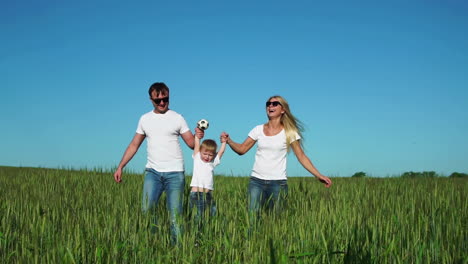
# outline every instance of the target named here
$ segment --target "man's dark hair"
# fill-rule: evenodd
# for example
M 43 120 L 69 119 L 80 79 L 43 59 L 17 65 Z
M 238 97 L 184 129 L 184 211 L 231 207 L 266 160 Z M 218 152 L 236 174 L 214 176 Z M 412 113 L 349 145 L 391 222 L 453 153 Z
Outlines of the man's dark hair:
M 159 96 L 160 94 L 167 95 L 169 94 L 169 89 L 166 85 L 165 83 L 161 82 L 154 82 L 150 87 L 148 92 L 150 97 L 153 91 L 156 91 L 156 95 Z

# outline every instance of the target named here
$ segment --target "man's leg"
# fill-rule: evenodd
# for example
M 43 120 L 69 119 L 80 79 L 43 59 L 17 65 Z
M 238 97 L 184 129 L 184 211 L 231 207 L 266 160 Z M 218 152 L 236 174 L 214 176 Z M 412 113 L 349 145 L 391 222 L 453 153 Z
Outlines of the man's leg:
M 156 230 L 157 220 L 155 212 L 157 204 L 162 193 L 164 185 L 161 178 L 161 174 L 153 169 L 147 169 L 143 185 L 142 202 L 142 210 L 144 214 L 149 214 L 151 221 L 151 226 L 152 224 L 151 230 L 154 231 Z
M 164 177 L 166 182 L 165 187 L 167 198 L 167 207 L 169 211 L 171 224 L 171 236 L 173 244 L 177 244 L 178 240 L 182 234 L 181 223 L 182 225 L 183 200 L 185 183 L 185 177 L 184 172 L 168 172 L 170 173 L 165 173 Z

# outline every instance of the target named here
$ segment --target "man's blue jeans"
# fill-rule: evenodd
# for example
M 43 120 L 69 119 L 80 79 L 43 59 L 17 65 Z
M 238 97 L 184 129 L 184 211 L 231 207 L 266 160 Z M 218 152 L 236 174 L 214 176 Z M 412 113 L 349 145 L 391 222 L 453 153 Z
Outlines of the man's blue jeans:
M 181 224 L 183 208 L 183 198 L 185 183 L 185 176 L 183 171 L 179 172 L 159 172 L 153 169 L 148 169 L 147 167 L 143 188 L 143 192 L 142 209 L 144 213 L 151 213 L 153 217 L 155 212 L 150 212 L 150 210 L 155 210 L 155 208 L 163 191 L 166 191 L 167 206 L 170 215 L 171 227 L 171 238 L 173 243 L 176 243 L 181 235 Z M 154 217 L 154 224 L 156 224 L 156 217 Z
M 258 213 L 261 208 L 264 207 L 267 209 L 273 209 L 277 211 L 282 211 L 285 205 L 288 189 L 287 180 L 265 180 L 259 179 L 255 177 L 250 177 L 250 180 L 248 188 L 249 196 L 249 212 L 254 213 Z

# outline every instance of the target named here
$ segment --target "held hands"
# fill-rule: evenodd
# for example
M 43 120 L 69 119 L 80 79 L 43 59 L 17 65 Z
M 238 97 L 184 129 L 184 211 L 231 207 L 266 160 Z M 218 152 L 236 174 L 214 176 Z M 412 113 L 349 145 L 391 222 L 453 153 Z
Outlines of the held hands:
M 223 143 L 228 143 L 229 135 L 228 133 L 224 132 L 222 132 L 220 136 L 220 141 Z
M 197 127 L 195 129 L 195 136 L 200 139 L 202 139 L 204 136 L 204 130 L 201 129 Z

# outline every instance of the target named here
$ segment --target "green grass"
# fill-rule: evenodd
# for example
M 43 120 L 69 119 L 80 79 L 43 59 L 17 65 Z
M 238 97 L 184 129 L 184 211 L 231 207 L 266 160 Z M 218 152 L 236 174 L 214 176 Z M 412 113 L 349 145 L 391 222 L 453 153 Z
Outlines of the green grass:
M 218 216 L 205 225 L 204 233 L 199 237 L 191 225 L 186 212 L 184 224 L 185 232 L 179 247 L 172 247 L 170 243 L 169 222 L 163 198 L 158 207 L 159 226 L 156 233 L 149 232 L 150 220 L 140 212 L 143 174 L 125 174 L 123 184 L 116 184 L 113 180 L 112 173 L 100 170 L 85 170 L 0 167 L 0 263 L 468 263 L 468 239 L 467 235 L 468 207 L 467 189 L 468 182 L 467 178 L 333 178 L 334 184 L 329 190 L 312 178 L 289 178 L 288 208 L 280 215 L 263 214 L 252 236 L 248 236 L 249 218 L 246 210 L 248 177 L 215 177 L 216 189 L 214 193 L 218 209 Z M 187 193 L 190 179 L 186 177 Z

